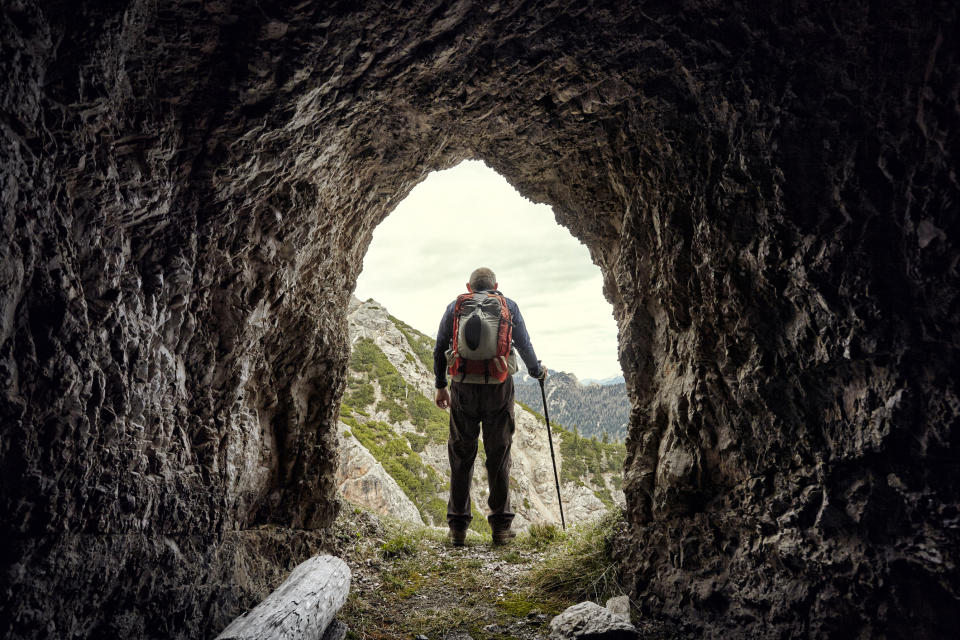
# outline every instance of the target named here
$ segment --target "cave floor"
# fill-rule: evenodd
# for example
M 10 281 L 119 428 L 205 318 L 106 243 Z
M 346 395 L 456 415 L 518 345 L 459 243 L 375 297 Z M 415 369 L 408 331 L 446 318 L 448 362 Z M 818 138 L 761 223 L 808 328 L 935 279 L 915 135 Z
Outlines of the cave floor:
M 544 552 L 523 543 L 505 547 L 494 547 L 472 531 L 464 547 L 454 548 L 446 540 L 444 530 L 376 520 L 368 514 L 361 514 L 367 526 L 353 528 L 357 536 L 353 545 L 343 544 L 343 556 L 353 572 L 350 598 L 338 616 L 350 629 L 347 638 L 384 640 L 401 639 L 410 640 L 419 636 L 434 639 L 548 638 L 551 617 L 575 602 L 555 596 L 538 594 L 525 585 L 525 577 L 535 564 L 543 560 Z M 361 515 L 354 512 L 346 517 Z
M 338 552 L 353 571 L 350 597 L 337 617 L 349 627 L 348 638 L 383 640 L 426 638 L 430 640 L 546 639 L 550 631 L 550 619 L 577 601 L 567 594 L 543 588 L 531 575 L 537 567 L 554 560 L 565 536 L 557 531 L 538 536 L 523 533 L 509 546 L 493 547 L 487 537 L 470 532 L 465 547 L 455 548 L 446 541 L 446 530 L 406 524 L 379 518 L 367 512 L 345 506 L 337 522 Z M 659 624 L 637 624 L 643 638 L 675 637 Z

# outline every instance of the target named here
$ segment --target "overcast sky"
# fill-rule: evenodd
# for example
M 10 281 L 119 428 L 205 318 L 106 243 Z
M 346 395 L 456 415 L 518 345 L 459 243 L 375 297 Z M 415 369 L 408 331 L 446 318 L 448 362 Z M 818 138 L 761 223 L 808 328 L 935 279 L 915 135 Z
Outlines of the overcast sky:
M 592 263 L 587 248 L 556 222 L 551 207 L 525 200 L 504 178 L 479 161 L 466 161 L 451 169 L 430 174 L 376 229 L 354 294 L 363 301 L 371 297 L 385 306 L 391 314 L 430 336 L 435 336 L 445 307 L 463 291 L 471 270 L 484 265 L 495 271 L 502 293 L 517 302 L 538 356 L 548 368 L 574 373 L 580 379 L 621 375 L 616 344 L 617 331 L 611 306 L 602 295 L 602 278 L 599 268 Z

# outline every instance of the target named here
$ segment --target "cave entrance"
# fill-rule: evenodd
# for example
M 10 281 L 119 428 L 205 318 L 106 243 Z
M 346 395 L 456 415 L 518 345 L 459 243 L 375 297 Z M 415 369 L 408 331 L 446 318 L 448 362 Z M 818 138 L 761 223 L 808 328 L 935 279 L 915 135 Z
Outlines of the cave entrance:
M 433 172 L 376 228 L 349 312 L 351 356 L 346 390 L 340 412 L 341 464 L 338 487 L 348 500 L 382 513 L 416 522 L 444 526 L 449 472 L 446 455 L 447 414 L 432 404 L 434 386 L 432 353 L 439 319 L 447 303 L 462 290 L 471 271 L 480 265 L 492 267 L 505 294 L 519 303 L 536 352 L 552 373 L 547 386 L 565 503 L 577 505 L 567 519 L 586 520 L 622 503 L 622 473 L 630 406 L 617 357 L 617 329 L 611 306 L 602 296 L 602 272 L 591 260 L 587 248 L 555 221 L 551 207 L 526 200 L 500 175 L 479 160 L 467 160 L 450 169 Z M 531 523 L 559 522 L 539 385 L 525 374 L 523 366 L 516 377 L 517 422 L 511 496 L 519 529 Z M 482 508 L 488 495 L 482 463 L 474 477 L 474 526 L 480 534 L 488 531 Z M 371 456 L 382 464 L 382 476 L 372 478 L 380 469 L 368 463 Z

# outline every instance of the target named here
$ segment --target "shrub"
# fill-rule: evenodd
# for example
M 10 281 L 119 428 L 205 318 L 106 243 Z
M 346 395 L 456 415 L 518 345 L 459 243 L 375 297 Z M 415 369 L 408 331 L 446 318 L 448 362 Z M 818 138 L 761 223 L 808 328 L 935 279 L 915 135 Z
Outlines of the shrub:
M 396 436 L 388 425 L 374 420 L 352 426 L 352 433 L 385 469 L 425 518 L 430 517 L 428 505 L 444 487 L 444 481 L 434 469 L 423 462 L 418 453 L 412 450 L 405 439 Z
M 418 453 L 423 452 L 429 440 L 427 436 L 407 432 L 403 435 L 408 441 L 412 450 Z
M 350 380 L 348 383 L 348 388 L 343 400 L 344 403 L 353 407 L 364 408 L 373 403 L 375 398 L 374 388 L 370 383 L 360 380 Z

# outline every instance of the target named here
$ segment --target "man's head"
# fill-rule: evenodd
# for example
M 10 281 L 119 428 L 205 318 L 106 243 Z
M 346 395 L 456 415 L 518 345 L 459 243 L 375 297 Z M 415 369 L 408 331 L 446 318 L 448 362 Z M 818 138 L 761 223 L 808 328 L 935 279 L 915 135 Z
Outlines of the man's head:
M 475 269 L 471 274 L 467 286 L 468 290 L 473 292 L 493 290 L 497 289 L 498 285 L 495 274 L 488 268 L 483 267 Z

